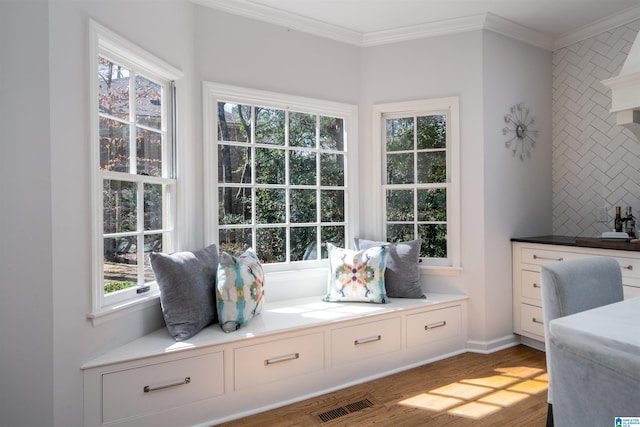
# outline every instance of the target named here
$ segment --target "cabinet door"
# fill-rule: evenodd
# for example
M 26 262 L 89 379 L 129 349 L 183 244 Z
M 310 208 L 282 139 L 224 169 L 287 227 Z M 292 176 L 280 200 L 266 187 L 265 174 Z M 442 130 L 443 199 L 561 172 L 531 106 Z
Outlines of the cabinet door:
M 285 339 L 280 339 L 264 343 L 234 349 L 234 374 L 235 390 L 240 390 L 320 370 L 324 368 L 324 336 L 322 332 Z
M 523 298 L 526 298 L 536 302 L 539 304 L 541 303 L 541 273 L 535 271 L 525 270 L 521 270 L 521 294 Z
M 221 395 L 224 393 L 223 364 L 223 356 L 221 352 L 167 362 L 154 364 L 102 374 L 103 412 L 103 423 L 107 423 L 172 408 L 188 403 Z
M 461 306 L 456 306 L 437 310 L 433 310 L 407 316 L 407 347 L 429 344 L 439 340 L 450 338 L 459 337 L 461 333 Z
M 535 335 L 533 338 L 544 340 L 544 326 L 543 321 L 542 308 L 538 306 L 534 306 L 526 304 L 521 304 L 521 326 L 523 335 L 531 336 L 531 334 Z
M 401 346 L 401 319 L 395 318 L 372 322 L 364 324 L 331 330 L 331 338 L 332 348 L 331 352 L 333 364 L 340 364 L 358 361 L 371 357 L 391 352 L 400 350 Z

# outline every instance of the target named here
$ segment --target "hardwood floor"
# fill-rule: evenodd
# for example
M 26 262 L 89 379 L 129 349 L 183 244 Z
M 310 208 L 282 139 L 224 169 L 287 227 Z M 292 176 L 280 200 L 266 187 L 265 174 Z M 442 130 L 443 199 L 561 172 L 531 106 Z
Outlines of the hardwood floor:
M 437 426 L 458 427 L 462 426 L 503 427 L 545 426 L 547 403 L 547 378 L 544 352 L 520 345 L 488 355 L 467 353 L 355 386 L 227 423 L 221 425 L 228 427 L 257 426 L 322 426 L 326 427 L 347 426 Z

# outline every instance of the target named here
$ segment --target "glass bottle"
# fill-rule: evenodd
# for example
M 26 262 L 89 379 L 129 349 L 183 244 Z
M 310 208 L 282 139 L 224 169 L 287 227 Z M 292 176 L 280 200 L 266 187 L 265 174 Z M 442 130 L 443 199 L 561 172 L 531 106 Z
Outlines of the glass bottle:
M 615 210 L 616 211 L 614 223 L 616 233 L 617 232 L 622 232 L 622 226 L 621 207 L 616 205 Z

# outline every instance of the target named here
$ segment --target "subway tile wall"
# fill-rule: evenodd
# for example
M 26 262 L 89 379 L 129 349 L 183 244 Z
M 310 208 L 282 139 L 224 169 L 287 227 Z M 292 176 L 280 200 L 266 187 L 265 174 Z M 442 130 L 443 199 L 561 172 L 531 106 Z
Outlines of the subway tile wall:
M 552 179 L 553 233 L 557 235 L 580 236 L 598 236 L 604 231 L 612 231 L 616 205 L 622 205 L 623 213 L 626 205 L 632 206 L 635 218 L 640 215 L 640 143 L 630 131 L 616 124 L 614 115 L 609 112 L 611 105 L 610 90 L 603 85 L 601 81 L 618 75 L 640 28 L 640 19 L 555 51 L 553 55 L 552 122 Z M 598 223 L 598 212 L 606 207 L 608 221 Z

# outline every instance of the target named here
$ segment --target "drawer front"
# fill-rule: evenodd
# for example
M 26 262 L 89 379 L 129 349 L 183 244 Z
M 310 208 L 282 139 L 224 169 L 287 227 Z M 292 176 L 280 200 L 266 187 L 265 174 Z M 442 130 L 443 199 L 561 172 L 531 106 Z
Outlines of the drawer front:
M 460 306 L 446 308 L 424 312 L 407 316 L 407 346 L 410 347 L 423 345 L 444 339 L 459 337 L 462 329 L 462 322 L 461 318 L 462 314 Z
M 335 364 L 341 364 L 356 361 L 360 361 L 364 358 L 371 357 L 400 350 L 401 346 L 401 322 L 400 317 L 337 329 L 331 330 L 332 356 L 332 362 Z
M 521 328 L 523 333 L 527 333 L 537 335 L 544 338 L 544 330 L 542 308 L 537 306 L 534 306 L 526 304 L 521 304 Z
M 621 273 L 623 277 L 632 278 L 636 278 L 640 277 L 640 259 L 629 258 L 621 257 L 612 257 L 617 260 L 621 268 Z
M 623 286 L 624 299 L 629 299 L 633 298 L 640 297 L 640 287 L 634 286 L 630 286 L 624 285 L 626 286 Z
M 297 337 L 279 340 L 235 349 L 234 354 L 234 378 L 235 390 L 240 390 L 320 370 L 324 368 L 324 342 L 323 333 L 314 333 Z
M 150 365 L 109 373 L 102 374 L 103 412 L 103 424 L 154 412 L 192 402 L 224 394 L 224 377 L 223 356 L 221 352 L 211 354 Z
M 552 262 L 561 261 L 569 259 L 581 258 L 587 256 L 583 254 L 568 253 L 564 252 L 534 248 L 526 248 L 522 248 L 521 254 L 522 262 L 525 263 L 537 265 L 543 265 Z
M 541 301 L 541 275 L 539 272 L 527 270 L 521 270 L 521 293 L 523 298 L 527 298 L 539 302 Z

